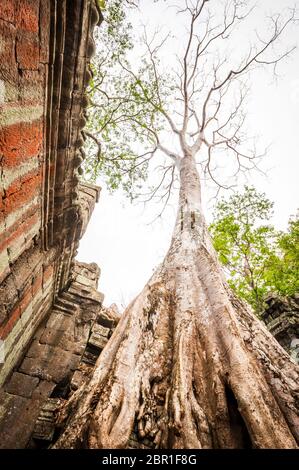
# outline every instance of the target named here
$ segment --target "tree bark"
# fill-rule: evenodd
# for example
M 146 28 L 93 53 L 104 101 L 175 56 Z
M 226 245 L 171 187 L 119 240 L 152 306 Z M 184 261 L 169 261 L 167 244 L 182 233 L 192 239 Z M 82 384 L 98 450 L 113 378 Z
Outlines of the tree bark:
M 170 248 L 164 260 L 137 298 L 127 307 L 112 337 L 99 358 L 89 384 L 75 392 L 61 413 L 60 418 L 68 423 L 54 448 L 126 448 L 133 428 L 138 427 L 139 438 L 148 436 L 157 448 L 297 448 L 299 441 L 299 370 L 297 366 L 247 306 L 233 295 L 224 278 L 208 233 L 201 206 L 200 182 L 193 155 L 185 155 L 180 164 L 180 176 L 181 184 L 178 213 Z

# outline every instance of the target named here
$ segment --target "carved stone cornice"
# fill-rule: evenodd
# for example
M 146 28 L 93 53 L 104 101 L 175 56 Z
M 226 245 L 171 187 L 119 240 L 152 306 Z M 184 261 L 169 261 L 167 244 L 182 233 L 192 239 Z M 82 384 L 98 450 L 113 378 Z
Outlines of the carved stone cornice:
M 51 2 L 51 9 L 50 60 L 48 72 L 47 95 L 46 136 L 44 170 L 43 214 L 42 235 L 43 248 L 47 250 L 54 245 L 58 245 L 63 249 L 70 247 L 78 235 L 76 228 L 80 221 L 81 214 L 79 200 L 79 178 L 78 169 L 82 163 L 84 138 L 82 131 L 86 122 L 86 109 L 88 102 L 86 94 L 86 88 L 91 76 L 89 64 L 90 59 L 95 50 L 95 45 L 92 35 L 94 27 L 102 21 L 102 16 L 96 0 L 61 0 Z

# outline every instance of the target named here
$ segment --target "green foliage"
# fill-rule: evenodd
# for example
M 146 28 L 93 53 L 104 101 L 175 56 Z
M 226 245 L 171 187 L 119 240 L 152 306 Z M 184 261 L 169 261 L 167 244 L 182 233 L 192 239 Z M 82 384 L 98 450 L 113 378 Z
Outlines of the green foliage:
M 93 181 L 100 177 L 112 191 L 121 187 L 132 199 L 147 177 L 149 160 L 156 146 L 156 133 L 163 128 L 162 98 L 166 95 L 163 89 L 163 83 L 167 84 L 167 75 L 162 80 L 159 76 L 159 81 L 150 58 L 143 58 L 136 68 L 137 72 L 132 70 L 128 58 L 133 48 L 132 26 L 127 19 L 124 4 L 121 0 L 106 1 L 105 20 L 101 27 L 96 32 L 97 53 L 92 65 L 93 77 L 90 83 L 89 93 L 90 97 L 89 118 L 86 130 L 87 139 L 86 144 L 86 158 L 84 164 L 84 177 Z
M 249 302 L 257 313 L 262 312 L 264 299 L 268 292 L 275 292 L 282 295 L 290 295 L 298 291 L 299 242 L 298 238 L 299 234 L 298 219 L 290 221 L 288 233 L 276 232 L 272 226 L 264 223 L 271 218 L 273 205 L 263 193 L 258 193 L 253 187 L 245 187 L 244 192 L 232 195 L 227 201 L 221 200 L 216 207 L 213 222 L 210 227 L 210 231 L 221 262 L 224 266 L 229 276 L 229 283 L 235 292 L 242 298 Z
M 102 9 L 105 9 L 106 3 L 106 1 L 104 0 L 98 0 L 99 7 Z
M 276 259 L 276 264 L 273 263 L 272 268 L 268 270 L 268 276 L 269 280 L 275 287 L 277 292 L 282 295 L 289 296 L 299 292 L 299 216 L 290 218 L 287 233 L 280 232 L 277 239 L 278 255 Z

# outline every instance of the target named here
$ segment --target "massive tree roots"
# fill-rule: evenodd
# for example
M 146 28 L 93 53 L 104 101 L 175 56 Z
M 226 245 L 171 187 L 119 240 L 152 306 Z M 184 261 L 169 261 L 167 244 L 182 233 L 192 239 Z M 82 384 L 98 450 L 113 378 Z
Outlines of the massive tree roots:
M 65 427 L 54 448 L 127 448 L 133 428 L 140 438 L 148 437 L 156 448 L 296 448 L 299 442 L 299 368 L 246 305 L 234 297 L 225 280 L 210 241 L 201 211 L 199 179 L 194 159 L 188 156 L 181 160 L 180 167 L 181 186 L 178 215 L 170 248 L 163 262 L 139 295 L 126 309 L 113 335 L 99 358 L 89 384 L 76 391 L 61 411 L 60 421 L 65 423 Z
M 247 307 L 233 296 L 223 280 L 216 260 L 202 245 L 196 248 L 189 239 L 187 245 L 172 246 L 162 265 L 140 294 L 127 308 L 112 338 L 100 357 L 91 380 L 87 387 L 78 390 L 62 412 L 68 417 L 68 425 L 54 447 L 126 448 L 133 428 L 137 426 L 139 438 L 148 436 L 157 448 L 294 448 L 299 440 L 298 400 L 299 396 L 298 368 L 267 330 L 255 317 Z

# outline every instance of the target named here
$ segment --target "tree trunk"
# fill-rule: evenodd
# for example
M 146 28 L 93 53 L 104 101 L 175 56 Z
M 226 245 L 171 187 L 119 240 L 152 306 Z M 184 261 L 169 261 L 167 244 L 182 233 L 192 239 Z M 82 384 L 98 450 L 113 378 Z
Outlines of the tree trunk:
M 299 441 L 299 394 L 298 367 L 246 305 L 235 297 L 227 286 L 208 234 L 201 207 L 199 178 L 194 158 L 188 154 L 181 161 L 180 172 L 181 184 L 178 213 L 170 248 L 163 262 L 139 295 L 126 309 L 111 339 L 99 358 L 89 385 L 76 391 L 60 415 L 67 417 L 67 426 L 54 447 L 59 448 L 126 448 L 133 429 L 137 426 L 139 438 L 147 436 L 154 441 L 156 448 L 296 448 Z

